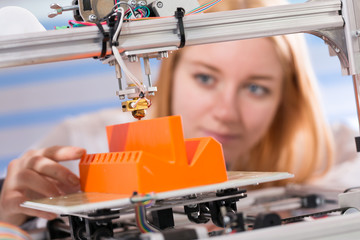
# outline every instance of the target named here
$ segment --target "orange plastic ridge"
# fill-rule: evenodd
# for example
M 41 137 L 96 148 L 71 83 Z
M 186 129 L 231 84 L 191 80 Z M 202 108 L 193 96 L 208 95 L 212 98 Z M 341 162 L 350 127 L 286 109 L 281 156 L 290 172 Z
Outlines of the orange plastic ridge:
M 182 129 L 181 119 L 178 115 L 169 117 L 140 121 L 118 125 L 108 126 L 107 130 L 110 153 L 92 154 L 85 155 L 80 162 L 80 179 L 82 191 L 127 194 L 131 195 L 135 191 L 141 194 L 153 192 L 160 192 L 205 185 L 227 181 L 226 168 L 220 143 L 209 137 L 190 139 L 184 140 Z

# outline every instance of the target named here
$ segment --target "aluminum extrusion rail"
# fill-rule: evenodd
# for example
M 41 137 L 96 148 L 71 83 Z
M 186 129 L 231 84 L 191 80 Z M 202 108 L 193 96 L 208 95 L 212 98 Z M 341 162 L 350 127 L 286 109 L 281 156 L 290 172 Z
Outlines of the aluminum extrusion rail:
M 321 0 L 302 3 L 260 8 L 184 16 L 184 23 L 186 38 L 186 45 L 194 45 L 252 38 L 322 30 L 342 29 L 344 24 L 341 14 L 341 0 Z M 44 32 L 5 36 L 0 38 L 0 68 L 59 61 L 93 57 L 100 56 L 102 37 L 97 27 L 90 27 L 56 30 L 52 30 Z M 177 20 L 171 17 L 167 18 L 124 23 L 119 40 L 119 51 L 147 49 L 178 46 L 180 41 L 177 31 Z

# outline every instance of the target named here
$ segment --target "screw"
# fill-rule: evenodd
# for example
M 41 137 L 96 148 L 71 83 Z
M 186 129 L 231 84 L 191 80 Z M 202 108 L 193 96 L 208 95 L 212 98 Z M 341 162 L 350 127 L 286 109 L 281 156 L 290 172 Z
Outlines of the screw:
M 97 19 L 96 15 L 92 14 L 90 15 L 89 16 L 89 21 L 94 22 L 97 20 Z
M 138 57 L 135 55 L 130 55 L 128 56 L 129 62 L 137 62 L 138 61 Z
M 124 100 L 125 99 L 125 95 L 123 93 L 122 95 L 120 91 L 116 91 L 116 96 L 117 94 L 120 100 Z M 121 107 L 126 108 L 126 106 L 124 105 Z
M 163 51 L 159 52 L 160 59 L 161 58 L 168 58 L 168 52 L 166 51 Z
M 191 194 L 186 197 L 189 199 L 193 199 L 197 198 L 197 194 Z
M 160 1 L 159 0 L 156 4 L 158 8 L 162 8 L 163 6 L 163 2 Z
M 128 3 L 129 4 L 134 7 L 136 6 L 136 0 L 129 0 Z
M 358 37 L 360 37 L 360 30 L 356 30 L 355 35 Z
M 110 65 L 108 66 L 114 66 L 115 65 L 115 61 L 113 60 L 111 62 L 110 60 L 108 64 Z
M 143 6 L 144 6 L 146 5 L 146 1 L 140 1 L 139 0 L 138 5 Z

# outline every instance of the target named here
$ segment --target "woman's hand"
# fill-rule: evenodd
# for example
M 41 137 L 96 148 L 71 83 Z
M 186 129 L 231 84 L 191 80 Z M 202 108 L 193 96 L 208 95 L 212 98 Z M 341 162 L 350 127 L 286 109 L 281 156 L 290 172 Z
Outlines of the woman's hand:
M 0 197 L 0 221 L 4 221 L 16 225 L 20 225 L 24 223 L 29 216 L 34 216 L 44 218 L 49 220 L 55 218 L 55 214 L 45 212 L 22 207 L 19 205 L 25 201 L 40 198 L 58 196 L 78 191 L 80 188 L 79 178 L 67 168 L 58 163 L 62 161 L 75 160 L 81 158 L 86 152 L 86 150 L 78 147 L 60 146 L 53 146 L 55 147 L 46 148 L 39 150 L 31 150 L 19 158 L 14 160 L 9 164 L 6 176 Z

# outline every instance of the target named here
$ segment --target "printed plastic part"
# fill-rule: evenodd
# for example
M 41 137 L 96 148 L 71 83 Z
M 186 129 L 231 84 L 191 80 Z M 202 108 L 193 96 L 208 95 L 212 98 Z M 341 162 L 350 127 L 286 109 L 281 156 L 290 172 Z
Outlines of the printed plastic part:
M 172 116 L 149 120 L 145 120 L 106 127 L 110 153 L 90 154 L 84 156 L 80 162 L 80 178 L 82 191 L 89 192 L 115 193 L 132 195 L 134 191 L 143 194 L 154 192 L 160 192 L 205 185 L 227 181 L 227 174 L 221 146 L 217 141 L 210 137 L 197 138 L 184 140 L 180 116 Z

